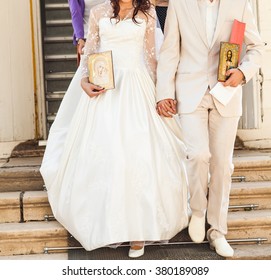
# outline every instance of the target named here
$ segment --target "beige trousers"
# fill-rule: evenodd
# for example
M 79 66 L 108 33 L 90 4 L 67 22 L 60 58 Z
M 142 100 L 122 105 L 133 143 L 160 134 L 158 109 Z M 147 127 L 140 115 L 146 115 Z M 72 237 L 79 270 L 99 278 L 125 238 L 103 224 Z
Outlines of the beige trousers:
M 188 114 L 180 114 L 179 119 L 183 132 L 184 141 L 187 146 L 187 167 L 190 195 L 190 205 L 192 214 L 202 218 L 207 213 L 207 221 L 211 227 L 206 234 L 209 241 L 210 241 L 227 234 L 227 217 L 231 184 L 231 177 L 233 170 L 232 158 L 239 117 L 222 117 L 217 110 L 213 101 L 213 97 L 207 91 L 196 111 Z M 208 172 L 211 178 L 208 184 Z

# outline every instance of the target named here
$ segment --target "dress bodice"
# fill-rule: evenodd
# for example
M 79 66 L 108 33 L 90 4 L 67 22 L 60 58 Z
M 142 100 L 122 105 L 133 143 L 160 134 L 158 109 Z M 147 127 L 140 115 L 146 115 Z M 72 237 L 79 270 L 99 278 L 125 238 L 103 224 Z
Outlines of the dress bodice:
M 138 24 L 136 24 L 130 19 L 123 20 L 117 23 L 115 19 L 110 20 L 109 18 L 102 18 L 99 22 L 99 31 L 100 41 L 99 50 L 100 52 L 110 50 L 112 51 L 114 64 L 116 68 L 131 68 L 140 67 L 144 61 L 144 39 L 146 27 L 146 21 L 138 18 Z
M 136 17 L 136 22 L 131 18 L 132 12 L 123 20 L 112 18 L 113 14 L 113 10 L 110 1 L 105 1 L 105 3 L 98 5 L 91 9 L 90 13 L 89 28 L 84 54 L 81 61 L 82 67 L 82 77 L 89 77 L 88 68 L 88 59 L 89 55 L 94 53 L 111 50 L 113 55 L 113 60 L 114 68 L 131 68 L 146 66 L 153 80 L 155 79 L 156 63 L 155 41 L 156 15 L 153 7 L 146 15 L 141 12 Z

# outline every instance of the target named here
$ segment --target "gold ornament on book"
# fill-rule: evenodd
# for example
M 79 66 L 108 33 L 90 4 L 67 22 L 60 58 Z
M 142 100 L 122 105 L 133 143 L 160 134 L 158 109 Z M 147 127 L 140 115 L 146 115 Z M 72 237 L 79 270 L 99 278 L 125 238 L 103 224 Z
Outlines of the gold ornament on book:
M 107 51 L 105 52 L 91 54 L 88 59 L 89 77 L 89 79 L 90 83 L 94 84 L 103 88 L 107 90 L 114 89 L 115 85 L 113 67 L 112 51 Z
M 246 24 L 235 19 L 233 23 L 231 34 L 229 42 L 221 42 L 220 47 L 219 63 L 218 68 L 218 78 L 217 78 L 219 82 L 224 82 L 230 77 L 226 75 L 226 73 L 229 69 L 236 68 L 239 66 L 240 59 L 242 51 L 242 47 L 244 39 Z
M 218 76 L 218 81 L 223 82 L 225 82 L 229 76 L 226 75 L 227 71 L 231 69 L 239 67 L 238 66 L 239 50 L 239 46 L 240 45 L 231 43 L 225 42 L 221 42 L 219 59 Z

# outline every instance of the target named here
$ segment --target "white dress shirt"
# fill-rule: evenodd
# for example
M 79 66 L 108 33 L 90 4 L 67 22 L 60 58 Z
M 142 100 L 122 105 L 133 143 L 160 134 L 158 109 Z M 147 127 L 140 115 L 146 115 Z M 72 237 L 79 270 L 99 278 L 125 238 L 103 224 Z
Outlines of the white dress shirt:
M 212 41 L 214 36 L 215 31 L 217 22 L 219 7 L 219 0 L 213 0 L 212 2 L 209 0 L 198 0 L 199 9 L 201 14 L 202 19 L 206 27 L 206 33 L 209 46 L 211 46 Z

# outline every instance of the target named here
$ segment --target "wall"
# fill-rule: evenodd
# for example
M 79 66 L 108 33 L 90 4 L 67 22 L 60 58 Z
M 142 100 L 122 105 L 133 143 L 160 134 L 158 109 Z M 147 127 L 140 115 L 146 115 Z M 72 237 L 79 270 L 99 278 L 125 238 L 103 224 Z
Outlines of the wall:
M 30 0 L 0 0 L 1 4 L 0 15 L 0 31 L 1 37 L 0 52 L 1 56 L 0 65 L 0 158 L 8 154 L 10 150 L 17 142 L 35 138 L 35 113 L 34 90 L 33 72 L 32 49 L 31 23 L 30 8 Z
M 263 85 L 261 95 L 261 104 L 258 105 L 261 107 L 261 119 L 259 129 L 243 130 L 238 130 L 238 135 L 244 143 L 245 146 L 249 148 L 258 148 L 262 149 L 267 148 L 271 148 L 271 67 L 270 69 L 271 61 L 271 26 L 270 22 L 271 10 L 271 0 L 259 0 L 256 1 L 258 8 L 258 20 L 259 28 L 261 35 L 263 39 L 267 44 L 265 48 L 262 71 L 263 77 Z

